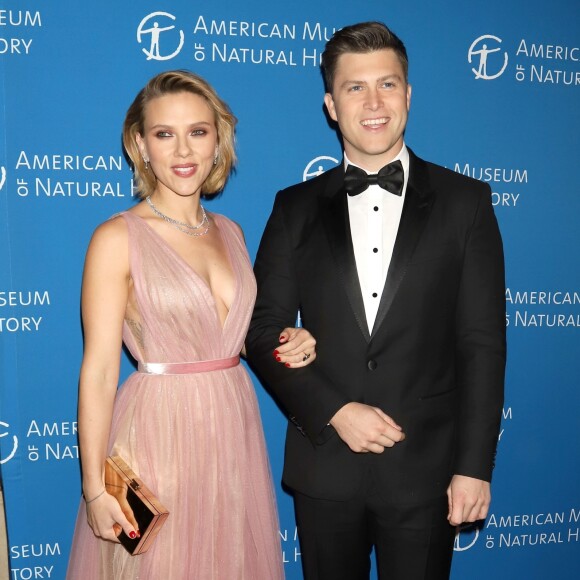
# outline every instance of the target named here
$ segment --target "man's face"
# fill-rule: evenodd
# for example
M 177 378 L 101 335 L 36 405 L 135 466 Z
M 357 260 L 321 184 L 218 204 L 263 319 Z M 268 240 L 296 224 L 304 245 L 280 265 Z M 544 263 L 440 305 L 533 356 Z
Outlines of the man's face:
M 345 53 L 339 57 L 332 92 L 325 95 L 325 103 L 331 118 L 337 122 L 342 133 L 345 152 L 350 161 L 370 171 L 377 171 L 395 157 L 401 149 L 403 142 L 403 133 L 407 122 L 411 96 L 411 86 L 407 84 L 402 66 L 395 52 L 391 48 L 369 53 Z

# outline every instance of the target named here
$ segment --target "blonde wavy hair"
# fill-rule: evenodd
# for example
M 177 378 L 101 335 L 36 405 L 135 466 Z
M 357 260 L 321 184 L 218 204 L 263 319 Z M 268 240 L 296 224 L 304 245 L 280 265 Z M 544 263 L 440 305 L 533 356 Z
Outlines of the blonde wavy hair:
M 136 134 L 144 135 L 145 108 L 151 100 L 165 95 L 186 92 L 200 96 L 205 100 L 214 114 L 217 131 L 218 147 L 217 161 L 203 185 L 201 191 L 202 195 L 209 196 L 219 193 L 224 187 L 236 161 L 235 146 L 235 127 L 237 120 L 227 105 L 218 95 L 211 85 L 201 77 L 189 71 L 183 70 L 176 70 L 162 73 L 152 78 L 138 94 L 127 112 L 123 127 L 123 145 L 133 165 L 135 185 L 140 198 L 144 198 L 153 193 L 158 182 L 152 171 L 147 170 L 136 141 Z

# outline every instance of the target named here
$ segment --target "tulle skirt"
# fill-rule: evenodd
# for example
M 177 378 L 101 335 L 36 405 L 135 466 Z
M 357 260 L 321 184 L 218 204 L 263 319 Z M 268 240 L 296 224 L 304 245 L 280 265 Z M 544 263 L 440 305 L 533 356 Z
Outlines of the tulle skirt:
M 168 509 L 170 515 L 150 549 L 142 555 L 130 556 L 122 546 L 96 538 L 87 523 L 85 504 L 81 500 L 67 576 L 69 580 L 266 580 L 278 580 L 284 577 L 274 496 L 260 417 L 253 386 L 244 368 L 240 365 L 223 371 L 175 376 L 153 376 L 134 373 L 119 391 L 115 405 L 110 446 L 111 452 L 121 456 Z

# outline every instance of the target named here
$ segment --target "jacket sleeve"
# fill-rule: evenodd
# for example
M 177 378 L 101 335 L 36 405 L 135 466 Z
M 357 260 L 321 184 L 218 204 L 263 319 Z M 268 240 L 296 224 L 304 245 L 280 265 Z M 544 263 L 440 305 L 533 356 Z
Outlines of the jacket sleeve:
M 248 360 L 286 411 L 293 422 L 316 444 L 324 443 L 334 433 L 334 429 L 328 426 L 328 422 L 337 411 L 349 401 L 334 388 L 331 381 L 319 368 L 316 361 L 302 369 L 289 369 L 275 360 L 273 352 L 278 345 L 278 336 L 283 328 L 295 326 L 301 303 L 299 284 L 294 266 L 293 246 L 286 223 L 283 199 L 284 191 L 277 195 L 273 210 L 263 235 L 255 263 L 255 272 L 258 289 L 257 299 L 246 342 L 246 348 Z
M 501 238 L 491 202 L 491 193 L 487 184 L 482 191 L 472 224 L 467 233 L 461 280 L 458 294 L 456 314 L 456 330 L 457 377 L 460 394 L 457 441 L 458 445 L 455 458 L 454 473 L 490 481 L 498 439 L 504 396 L 504 381 L 506 354 L 505 293 L 504 257 Z

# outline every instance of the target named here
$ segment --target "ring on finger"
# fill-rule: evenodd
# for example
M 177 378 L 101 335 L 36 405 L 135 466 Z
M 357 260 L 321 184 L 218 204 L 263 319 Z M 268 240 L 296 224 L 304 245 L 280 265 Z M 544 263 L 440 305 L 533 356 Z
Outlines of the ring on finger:
M 304 362 L 310 358 L 311 356 L 311 354 L 309 353 L 305 353 L 302 360 Z

